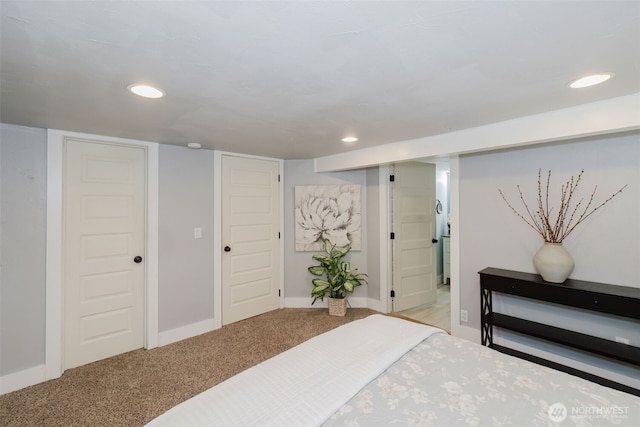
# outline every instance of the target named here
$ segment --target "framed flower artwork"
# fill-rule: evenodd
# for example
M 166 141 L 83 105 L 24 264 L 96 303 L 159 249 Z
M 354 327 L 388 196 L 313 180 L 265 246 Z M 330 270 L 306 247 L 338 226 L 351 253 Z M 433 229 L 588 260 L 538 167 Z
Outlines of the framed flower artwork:
M 361 185 L 295 186 L 295 251 L 321 251 L 323 246 L 323 239 L 327 238 L 333 243 L 339 246 L 346 246 L 350 244 L 353 250 L 361 250 Z

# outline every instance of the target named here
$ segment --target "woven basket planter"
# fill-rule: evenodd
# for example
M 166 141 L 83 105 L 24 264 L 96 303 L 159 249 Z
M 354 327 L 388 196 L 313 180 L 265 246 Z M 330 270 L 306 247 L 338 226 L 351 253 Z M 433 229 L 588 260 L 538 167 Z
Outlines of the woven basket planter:
M 345 316 L 347 309 L 347 298 L 337 299 L 328 297 L 329 314 L 335 316 Z

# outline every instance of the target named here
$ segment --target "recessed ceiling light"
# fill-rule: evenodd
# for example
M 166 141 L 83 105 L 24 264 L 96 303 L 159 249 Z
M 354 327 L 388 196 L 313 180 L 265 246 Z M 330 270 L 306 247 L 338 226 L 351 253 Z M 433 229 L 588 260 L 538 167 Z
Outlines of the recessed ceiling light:
M 349 143 L 353 143 L 358 141 L 358 138 L 354 137 L 344 137 L 346 138 L 342 138 L 342 142 Z
M 132 84 L 128 86 L 128 90 L 133 93 L 139 96 L 149 98 L 161 98 L 165 96 L 165 93 L 161 90 L 157 88 L 148 85 L 140 84 Z
M 200 149 L 201 147 L 201 143 L 191 142 L 187 144 L 187 147 L 191 149 Z
M 569 86 L 572 88 L 582 88 L 591 86 L 599 84 L 604 82 L 610 79 L 615 74 L 611 73 L 603 73 L 601 74 L 595 74 L 583 77 L 571 82 Z

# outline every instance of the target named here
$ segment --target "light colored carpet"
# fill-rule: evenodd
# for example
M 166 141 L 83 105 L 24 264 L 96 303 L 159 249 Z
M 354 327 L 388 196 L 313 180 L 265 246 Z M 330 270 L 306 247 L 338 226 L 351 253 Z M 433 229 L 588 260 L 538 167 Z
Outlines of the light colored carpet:
M 0 425 L 5 427 L 24 426 L 141 426 L 177 404 L 260 362 L 278 354 L 314 336 L 356 319 L 362 318 L 377 312 L 367 309 L 349 309 L 345 317 L 329 316 L 327 309 L 281 309 L 225 326 L 218 330 L 166 346 L 150 350 L 141 349 L 66 371 L 60 378 L 0 396 Z

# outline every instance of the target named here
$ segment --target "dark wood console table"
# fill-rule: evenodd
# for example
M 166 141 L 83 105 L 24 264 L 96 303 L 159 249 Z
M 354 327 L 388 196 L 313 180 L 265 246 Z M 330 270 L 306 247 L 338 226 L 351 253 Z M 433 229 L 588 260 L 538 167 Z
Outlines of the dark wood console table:
M 539 275 L 488 267 L 480 272 L 481 294 L 481 332 L 482 344 L 502 352 L 575 375 L 603 385 L 640 396 L 640 390 L 561 364 L 493 343 L 493 327 L 497 327 L 578 350 L 635 366 L 640 366 L 640 347 L 638 347 L 516 317 L 493 312 L 492 293 L 496 292 L 576 308 L 613 315 L 630 319 L 640 320 L 640 289 L 569 279 L 561 284 L 546 282 Z

